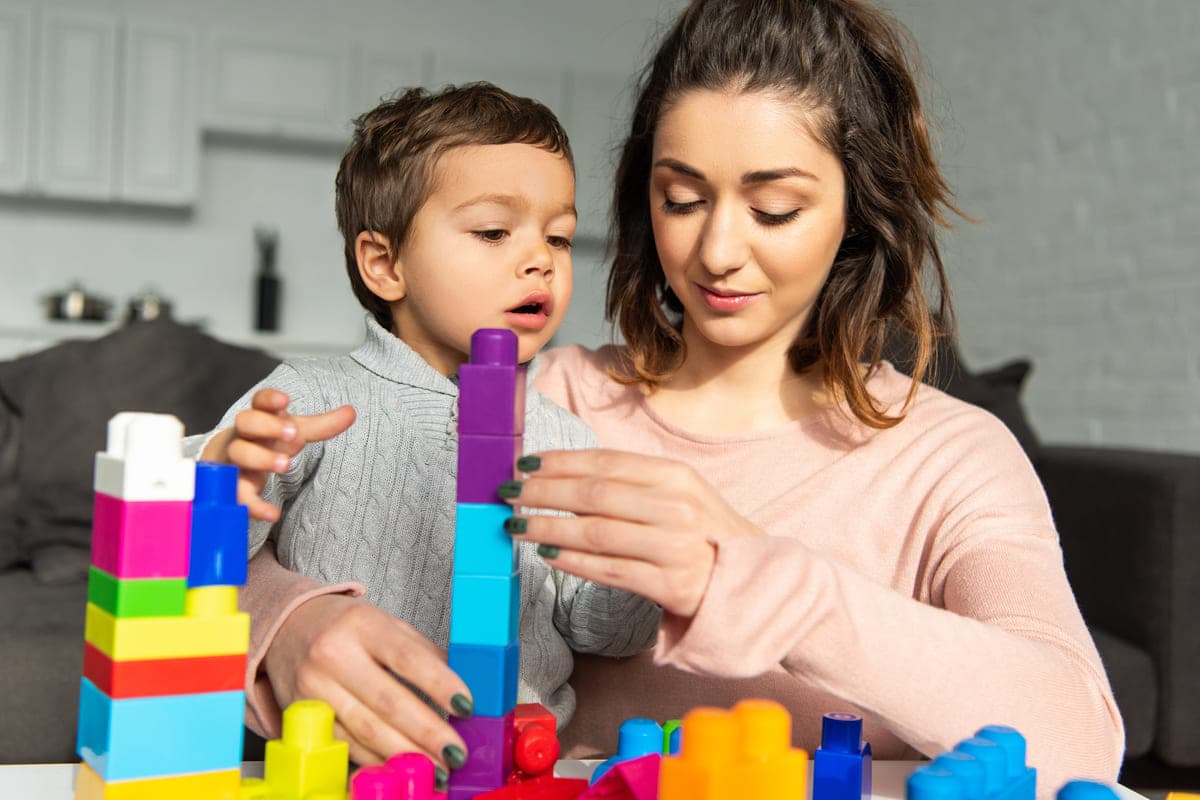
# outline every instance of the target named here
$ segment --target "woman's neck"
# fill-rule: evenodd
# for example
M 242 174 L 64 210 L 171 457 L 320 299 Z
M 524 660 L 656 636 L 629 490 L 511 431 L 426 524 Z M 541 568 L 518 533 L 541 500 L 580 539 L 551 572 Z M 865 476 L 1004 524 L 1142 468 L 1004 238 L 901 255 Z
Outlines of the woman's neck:
M 820 368 L 814 368 L 801 375 L 793 371 L 787 356 L 787 343 L 746 348 L 728 348 L 690 336 L 687 357 L 679 370 L 655 389 L 646 400 L 651 408 L 665 420 L 687 430 L 718 435 L 745 433 L 776 428 L 821 410 L 829 405 Z

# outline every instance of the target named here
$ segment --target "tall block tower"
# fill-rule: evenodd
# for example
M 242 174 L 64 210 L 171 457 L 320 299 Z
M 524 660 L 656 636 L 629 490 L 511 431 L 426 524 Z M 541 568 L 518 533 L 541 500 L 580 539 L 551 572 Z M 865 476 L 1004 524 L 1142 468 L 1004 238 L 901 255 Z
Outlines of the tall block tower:
M 75 790 L 76 800 L 125 797 L 155 797 L 236 799 L 239 793 L 244 704 L 243 682 L 249 638 L 249 616 L 237 611 L 237 587 L 246 581 L 248 513 L 236 500 L 236 467 L 195 462 L 181 457 L 182 424 L 172 415 L 121 413 L 109 421 L 106 450 L 96 456 L 94 521 L 77 744 L 81 763 Z
M 482 329 L 472 335 L 470 360 L 459 372 L 458 474 L 449 653 L 449 666 L 463 678 L 474 697 L 475 715 L 466 720 L 450 719 L 469 749 L 466 765 L 450 774 L 449 800 L 471 797 L 503 786 L 513 770 L 513 737 L 519 663 L 519 619 L 520 585 L 515 545 L 503 526 L 512 509 L 495 494 L 499 484 L 513 478 L 515 461 L 523 452 L 525 389 L 525 369 L 517 364 L 517 337 L 508 330 Z

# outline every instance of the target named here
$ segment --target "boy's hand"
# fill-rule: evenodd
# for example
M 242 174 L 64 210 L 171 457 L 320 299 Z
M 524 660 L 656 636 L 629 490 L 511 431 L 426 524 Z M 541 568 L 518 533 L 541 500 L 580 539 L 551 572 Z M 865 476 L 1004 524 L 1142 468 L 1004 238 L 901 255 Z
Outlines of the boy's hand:
M 286 618 L 262 661 L 280 708 L 300 699 L 319 699 L 331 704 L 337 721 L 335 735 L 349 743 L 351 760 L 361 765 L 377 764 L 400 752 L 426 752 L 439 766 L 439 771 L 461 767 L 467 754 L 464 742 L 447 722 L 399 680 L 398 676 L 455 716 L 470 716 L 472 705 L 466 684 L 447 666 L 445 653 L 408 624 L 361 599 L 331 594 L 305 601 Z
M 349 404 L 323 414 L 308 416 L 292 415 L 287 412 L 289 396 L 282 392 L 270 388 L 258 390 L 252 398 L 251 407 L 238 413 L 233 427 L 219 432 L 200 453 L 203 460 L 239 466 L 238 502 L 247 506 L 252 518 L 272 522 L 279 520 L 280 509 L 259 497 L 270 473 L 286 473 L 291 458 L 310 442 L 327 440 L 345 431 L 355 420 L 355 411 Z

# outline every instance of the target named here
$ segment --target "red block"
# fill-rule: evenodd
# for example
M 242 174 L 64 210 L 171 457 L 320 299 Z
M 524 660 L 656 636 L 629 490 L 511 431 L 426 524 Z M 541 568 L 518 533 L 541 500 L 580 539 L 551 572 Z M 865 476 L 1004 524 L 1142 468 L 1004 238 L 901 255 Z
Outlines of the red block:
M 577 800 L 589 786 L 586 779 L 572 779 L 555 777 L 551 775 L 544 775 L 537 778 L 475 795 L 476 800 Z
M 246 663 L 246 654 L 185 658 L 114 662 L 90 643 L 85 643 L 83 675 L 112 699 L 232 691 L 240 691 L 244 687 Z

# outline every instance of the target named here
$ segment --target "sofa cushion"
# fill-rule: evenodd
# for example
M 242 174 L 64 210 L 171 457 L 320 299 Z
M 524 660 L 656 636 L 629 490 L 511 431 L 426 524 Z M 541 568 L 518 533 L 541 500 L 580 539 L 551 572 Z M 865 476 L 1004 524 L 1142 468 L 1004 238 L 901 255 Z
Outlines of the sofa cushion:
M 1110 681 L 1114 696 L 1124 721 L 1126 738 L 1126 758 L 1136 758 L 1149 752 L 1155 736 L 1159 690 L 1154 663 L 1148 653 L 1104 630 L 1092 627 L 1090 631 Z
M 0 571 L 10 568 L 17 563 L 19 556 L 18 510 L 19 492 L 17 466 L 20 443 L 20 417 L 0 394 Z

